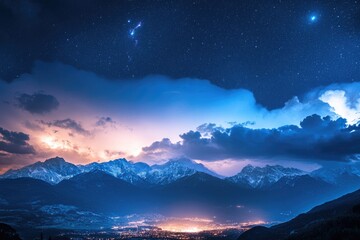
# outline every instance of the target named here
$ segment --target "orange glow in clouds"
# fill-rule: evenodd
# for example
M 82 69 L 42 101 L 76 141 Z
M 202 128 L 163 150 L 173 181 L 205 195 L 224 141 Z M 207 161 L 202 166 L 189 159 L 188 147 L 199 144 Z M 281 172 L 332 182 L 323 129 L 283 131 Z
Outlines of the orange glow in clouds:
M 54 137 L 49 136 L 45 136 L 41 138 L 41 142 L 45 144 L 48 148 L 53 149 L 58 149 L 63 147 L 61 145 L 57 140 L 56 141 Z

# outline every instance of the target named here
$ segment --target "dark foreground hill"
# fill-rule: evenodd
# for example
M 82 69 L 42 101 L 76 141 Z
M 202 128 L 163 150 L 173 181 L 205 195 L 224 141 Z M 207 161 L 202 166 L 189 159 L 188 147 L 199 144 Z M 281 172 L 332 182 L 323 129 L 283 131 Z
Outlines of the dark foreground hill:
M 21 240 L 17 233 L 15 232 L 17 231 L 10 226 L 6 224 L 2 223 L 0 223 L 0 239 L 3 240 Z
M 287 222 L 267 228 L 265 227 L 255 227 L 242 234 L 239 238 L 239 240 L 316 240 L 351 240 L 360 239 L 360 190 L 354 192 L 341 197 L 337 199 L 318 206 L 306 213 L 302 214 Z

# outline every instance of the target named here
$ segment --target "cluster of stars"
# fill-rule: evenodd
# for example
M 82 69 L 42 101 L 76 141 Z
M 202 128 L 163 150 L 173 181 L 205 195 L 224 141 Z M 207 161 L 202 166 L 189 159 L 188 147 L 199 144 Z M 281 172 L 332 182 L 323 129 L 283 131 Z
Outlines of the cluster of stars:
M 213 1 L 211 5 L 204 1 L 149 1 L 142 2 L 132 1 L 110 1 L 106 4 L 101 4 L 97 1 L 92 1 L 69 10 L 58 16 L 54 15 L 40 14 L 30 18 L 11 13 L 14 9 L 4 5 L 4 12 L 0 14 L 4 45 L 9 46 L 0 50 L 3 62 L 0 68 L 1 80 L 11 81 L 25 72 L 30 72 L 36 60 L 57 61 L 113 79 L 141 78 L 153 74 L 161 74 L 172 78 L 191 77 L 206 79 L 219 86 L 227 89 L 244 88 L 253 91 L 260 103 L 270 108 L 279 107 L 289 98 L 319 84 L 356 80 L 360 73 L 359 62 L 359 36 L 360 23 L 357 19 L 360 8 L 359 1 L 346 1 L 342 3 L 335 1 L 301 1 L 296 4 L 292 1 L 267 1 L 263 2 L 247 0 L 241 1 L 229 0 L 224 3 L 220 1 Z M 40 4 L 42 12 L 58 12 L 56 3 Z M 281 98 L 273 98 L 272 91 L 279 91 Z M 6 5 L 17 5 L 10 0 Z
M 135 47 L 136 46 L 137 46 L 138 43 L 138 39 L 136 37 L 136 33 L 137 29 L 141 28 L 142 26 L 142 22 L 140 21 L 137 25 L 129 30 L 129 34 L 130 38 L 134 40 Z M 130 24 L 131 22 L 130 18 L 127 22 Z

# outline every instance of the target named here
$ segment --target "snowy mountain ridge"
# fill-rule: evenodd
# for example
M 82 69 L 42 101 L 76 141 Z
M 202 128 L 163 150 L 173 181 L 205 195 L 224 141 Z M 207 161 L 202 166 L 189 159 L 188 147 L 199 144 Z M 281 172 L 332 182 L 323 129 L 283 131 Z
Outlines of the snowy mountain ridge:
M 14 178 L 29 177 L 37 179 L 43 180 L 52 184 L 57 183 L 65 179 L 68 179 L 82 172 L 77 166 L 71 163 L 67 162 L 62 158 L 58 157 L 54 158 L 48 159 L 43 162 L 39 162 L 41 161 L 35 163 L 16 170 L 11 169 L 0 176 L 2 178 Z
M 166 184 L 175 181 L 180 178 L 191 175 L 197 172 L 203 172 L 215 176 L 220 177 L 220 176 L 206 168 L 206 167 L 191 160 L 186 158 L 172 159 L 163 164 L 150 166 L 148 164 L 141 162 L 134 163 L 123 158 L 100 163 L 95 162 L 84 165 L 76 165 L 66 162 L 63 158 L 55 157 L 42 162 L 38 162 L 16 170 L 10 170 L 0 176 L 0 178 L 15 178 L 28 177 L 42 180 L 52 184 L 57 184 L 63 180 L 71 178 L 79 174 L 94 171 L 102 171 L 132 184 L 139 185 L 146 183 L 157 184 Z
M 230 181 L 239 184 L 247 185 L 253 188 L 261 188 L 266 187 L 278 181 L 283 177 L 298 176 L 308 174 L 301 170 L 294 168 L 288 168 L 278 165 L 267 165 L 264 167 L 255 167 L 249 164 L 242 169 L 239 173 L 231 177 L 227 178 Z

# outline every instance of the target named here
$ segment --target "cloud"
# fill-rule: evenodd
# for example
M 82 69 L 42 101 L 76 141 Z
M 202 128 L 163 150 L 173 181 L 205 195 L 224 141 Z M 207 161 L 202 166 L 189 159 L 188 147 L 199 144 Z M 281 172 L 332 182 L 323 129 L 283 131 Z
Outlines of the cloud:
M 298 124 L 300 120 L 309 115 L 316 113 L 323 116 L 335 114 L 329 105 L 319 99 L 320 94 L 304 99 L 295 97 L 285 103 L 283 108 L 276 109 L 271 111 L 258 104 L 252 92 L 245 89 L 224 89 L 212 84 L 208 80 L 192 78 L 171 79 L 165 76 L 153 75 L 141 79 L 121 80 L 117 81 L 111 80 L 98 76 L 91 72 L 82 71 L 73 67 L 59 63 L 53 63 L 37 62 L 31 74 L 21 76 L 19 80 L 7 85 L 0 86 L 0 92 L 5 91 L 7 96 L 18 89 L 27 89 L 27 91 L 39 91 L 39 85 L 43 91 L 55 93 L 62 106 L 57 113 L 76 118 L 68 114 L 80 115 L 76 109 L 81 108 L 87 111 L 88 116 L 92 112 L 99 116 L 110 116 L 127 126 L 133 127 L 135 118 L 138 125 L 146 125 L 150 121 L 159 127 L 158 132 L 165 124 L 169 126 L 167 131 L 161 131 L 168 134 L 171 130 L 171 136 L 165 136 L 171 138 L 178 135 L 177 129 L 181 132 L 195 127 L 205 122 L 227 125 L 231 122 L 251 122 L 253 128 L 266 127 L 277 127 L 287 124 Z M 99 124 L 107 122 L 102 119 Z
M 94 124 L 97 126 L 101 126 L 103 127 L 107 125 L 108 124 L 116 124 L 116 123 L 112 118 L 108 117 L 102 117 Z
M 23 109 L 33 114 L 43 114 L 48 113 L 58 108 L 59 104 L 58 100 L 53 96 L 51 95 L 40 93 L 35 93 L 31 95 L 24 93 L 17 97 L 18 106 Z
M 141 79 L 108 79 L 88 71 L 84 71 L 56 62 L 52 63 L 36 62 L 31 73 L 22 75 L 10 83 L 0 82 L 0 98 L 1 110 L 7 113 L 0 117 L 0 125 L 6 128 L 29 133 L 32 137 L 31 144 L 36 147 L 37 155 L 42 150 L 55 154 L 58 149 L 49 149 L 41 141 L 47 136 L 62 141 L 70 140 L 86 153 L 86 149 L 93 149 L 86 159 L 77 151 L 67 150 L 72 159 L 79 162 L 102 160 L 107 160 L 105 150 L 136 156 L 141 152 L 142 147 L 149 146 L 143 155 L 152 156 L 141 160 L 147 161 L 151 158 L 155 160 L 171 156 L 188 155 L 209 161 L 234 156 L 238 159 L 244 156 L 258 157 L 262 156 L 267 157 L 285 155 L 294 158 L 300 154 L 289 151 L 279 153 L 270 150 L 261 152 L 246 150 L 234 151 L 242 145 L 233 146 L 229 143 L 225 144 L 225 140 L 235 136 L 231 133 L 243 132 L 250 135 L 258 134 L 260 138 L 272 137 L 279 141 L 272 132 L 282 136 L 286 133 L 290 136 L 291 130 L 305 132 L 306 122 L 304 128 L 299 124 L 303 119 L 316 113 L 322 118 L 329 115 L 333 121 L 340 117 L 347 120 L 348 124 L 355 125 L 358 107 L 360 88 L 360 83 L 337 84 L 314 89 L 301 96 L 295 96 L 284 104 L 282 108 L 270 110 L 258 104 L 252 92 L 245 89 L 222 89 L 206 80 L 191 78 L 171 79 L 165 76 L 151 76 Z M 33 99 L 33 95 L 51 93 L 62 106 L 52 110 L 50 114 L 32 114 L 6 103 L 20 93 L 28 93 L 24 99 Z M 342 107 L 336 107 L 334 99 L 343 99 Z M 256 141 L 243 142 L 245 146 Z M 325 158 L 324 154 L 313 152 Z M 258 144 L 268 145 L 259 140 Z M 280 128 L 290 125 L 289 129 Z M 56 134 L 52 130 L 60 130 Z M 196 130 L 190 134 L 188 130 Z M 151 144 L 160 139 L 155 145 Z M 286 141 L 280 143 L 287 145 Z M 39 127 L 32 123 L 38 123 Z M 180 136 L 179 133 L 187 133 Z
M 7 153 L 14 154 L 34 154 L 35 150 L 28 142 L 30 139 L 29 135 L 26 134 L 22 132 L 16 132 L 10 131 L 0 127 L 0 152 L 4 152 L 6 155 Z
M 177 143 L 173 143 L 168 139 L 164 139 L 143 148 L 142 158 L 165 157 L 170 154 L 172 158 L 174 155 L 185 156 L 194 159 L 209 161 L 214 161 L 224 159 L 266 159 L 270 158 L 283 157 L 301 161 L 308 160 L 312 161 L 317 160 L 346 161 L 356 159 L 358 154 L 360 154 L 360 129 L 359 125 L 347 125 L 345 119 L 341 118 L 333 120 L 329 117 L 321 117 L 318 115 L 311 115 L 302 120 L 299 126 L 289 125 L 271 129 L 252 129 L 240 124 L 226 129 L 218 129 L 212 132 L 210 137 L 203 137 L 199 131 L 190 131 L 179 136 L 183 139 Z
M 215 131 L 219 131 L 224 129 L 223 128 L 218 126 L 214 123 L 206 123 L 204 124 L 203 124 L 197 127 L 196 130 L 202 134 L 206 136 L 207 136 Z
M 68 118 L 67 119 L 50 121 L 51 122 L 46 122 L 41 120 L 40 123 L 41 123 L 48 126 L 49 127 L 56 127 L 70 130 L 79 134 L 85 135 L 89 135 L 90 133 L 89 131 L 83 128 L 81 124 L 72 119 Z
M 303 101 L 311 101 L 311 99 L 316 99 L 316 98 L 330 106 L 330 111 L 334 113 L 338 116 L 346 119 L 349 124 L 354 124 L 360 121 L 360 82 L 354 82 L 350 83 L 342 83 L 332 84 L 328 86 L 316 88 L 306 94 Z
M 34 122 L 27 120 L 24 122 L 24 126 L 28 129 L 35 131 L 41 131 L 45 129 L 41 127 L 41 126 Z
M 324 102 L 328 103 L 339 116 L 345 117 L 348 119 L 349 123 L 357 123 L 360 119 L 360 96 L 353 102 L 348 100 L 348 99 L 346 95 L 347 93 L 343 90 L 329 90 L 327 91 L 321 95 L 319 99 L 323 101 Z

